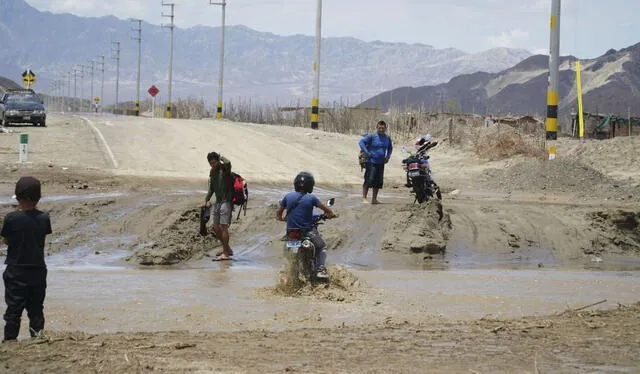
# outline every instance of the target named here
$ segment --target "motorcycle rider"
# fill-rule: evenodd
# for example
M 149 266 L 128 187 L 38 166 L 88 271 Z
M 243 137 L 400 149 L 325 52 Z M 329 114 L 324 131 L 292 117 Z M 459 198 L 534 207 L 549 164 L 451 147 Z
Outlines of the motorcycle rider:
M 326 280 L 329 278 L 325 265 L 326 255 L 326 244 L 313 222 L 313 211 L 314 207 L 320 208 L 328 218 L 334 218 L 338 216 L 327 205 L 323 203 L 312 193 L 315 183 L 315 179 L 311 173 L 302 171 L 294 178 L 294 191 L 287 193 L 280 202 L 280 205 L 276 212 L 276 218 L 280 221 L 287 221 L 287 229 L 300 229 L 303 235 L 307 235 L 315 247 L 315 269 L 317 279 Z M 286 208 L 287 212 L 286 216 L 282 216 Z

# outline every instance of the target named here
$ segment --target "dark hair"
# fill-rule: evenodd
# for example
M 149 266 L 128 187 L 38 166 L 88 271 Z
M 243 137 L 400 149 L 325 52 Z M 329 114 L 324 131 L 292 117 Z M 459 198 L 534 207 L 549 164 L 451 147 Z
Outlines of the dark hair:
M 385 121 L 384 120 L 380 120 L 377 124 L 378 126 L 381 125 L 385 126 L 386 127 L 387 125 Z
M 207 154 L 207 159 L 209 162 L 213 160 L 219 161 L 220 159 L 220 155 L 218 153 L 214 152 L 211 152 Z
M 33 177 L 29 176 L 25 176 L 20 178 L 16 184 L 15 189 L 15 193 L 17 201 L 26 201 L 36 203 L 40 200 L 41 196 L 41 184 L 39 180 Z

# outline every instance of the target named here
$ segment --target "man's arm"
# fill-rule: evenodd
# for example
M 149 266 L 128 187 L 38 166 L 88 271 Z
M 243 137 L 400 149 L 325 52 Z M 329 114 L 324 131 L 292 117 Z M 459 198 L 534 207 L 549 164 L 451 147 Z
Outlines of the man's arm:
M 7 234 L 8 236 L 9 229 L 8 225 L 9 225 L 7 218 L 5 216 L 4 222 L 3 220 L 2 228 L 0 231 L 0 236 L 2 236 L 4 244 L 9 244 Z
M 279 221 L 284 221 L 284 217 L 283 215 L 285 208 L 281 206 L 278 208 L 276 212 L 276 219 Z
M 365 136 L 359 141 L 359 146 L 361 150 L 362 151 L 369 155 L 371 154 L 367 147 L 367 143 L 372 135 L 369 134 Z
M 211 173 L 210 175 L 208 192 L 205 198 L 205 206 L 210 206 L 210 201 L 214 193 L 213 179 L 212 178 Z
M 320 209 L 326 214 L 327 218 L 335 218 L 338 216 L 332 211 L 333 210 L 324 203 L 321 203 L 319 206 Z
M 388 161 L 392 155 L 393 149 L 392 141 L 390 137 L 388 137 L 388 143 L 386 159 Z

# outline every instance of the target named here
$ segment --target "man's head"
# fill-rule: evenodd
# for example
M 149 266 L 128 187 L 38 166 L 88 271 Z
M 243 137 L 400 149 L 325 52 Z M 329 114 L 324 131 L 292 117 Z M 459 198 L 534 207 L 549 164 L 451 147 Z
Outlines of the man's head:
M 214 152 L 211 152 L 207 154 L 207 159 L 211 167 L 214 168 L 216 167 L 220 159 L 220 155 L 218 153 Z
M 385 134 L 387 130 L 387 125 L 385 121 L 382 120 L 377 123 L 377 132 L 380 134 Z
M 294 191 L 299 192 L 312 193 L 315 183 L 315 179 L 311 173 L 302 171 L 295 177 L 294 182 Z
M 37 204 L 41 197 L 41 184 L 39 180 L 33 177 L 29 176 L 25 176 L 20 178 L 16 184 L 15 189 L 15 195 L 17 200 L 22 203 L 30 203 Z

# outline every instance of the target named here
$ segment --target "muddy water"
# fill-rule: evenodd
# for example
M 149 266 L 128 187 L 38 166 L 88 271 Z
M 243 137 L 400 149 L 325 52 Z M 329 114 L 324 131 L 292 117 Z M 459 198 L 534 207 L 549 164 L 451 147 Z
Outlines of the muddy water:
M 174 267 L 139 268 L 121 260 L 133 252 L 122 248 L 122 243 L 135 243 L 136 237 L 124 232 L 111 236 L 99 235 L 90 243 L 48 256 L 49 272 L 46 311 L 48 328 L 55 330 L 79 330 L 91 332 L 174 330 L 226 330 L 263 329 L 274 330 L 305 327 L 329 327 L 379 322 L 387 320 L 421 322 L 432 318 L 471 319 L 486 316 L 518 316 L 550 313 L 607 299 L 600 307 L 636 302 L 640 289 L 640 264 L 608 261 L 606 266 L 594 262 L 574 263 L 574 270 L 569 270 L 547 250 L 531 248 L 514 254 L 485 255 L 476 253 L 464 243 L 453 241 L 445 256 L 435 256 L 427 262 L 417 256 L 400 256 L 379 252 L 383 224 L 355 220 L 349 227 L 353 234 L 343 239 L 338 250 L 330 251 L 327 263 L 344 265 L 366 284 L 350 302 L 335 302 L 307 297 L 297 298 L 274 296 L 264 290 L 277 284 L 282 259 L 261 245 L 271 238 L 271 233 L 251 233 L 235 244 L 236 261 L 219 263 L 207 257 Z M 337 211 L 358 205 L 358 194 L 329 190 L 318 190 L 319 198 L 338 197 Z M 267 203 L 281 196 L 281 189 L 256 189 L 251 192 Z M 50 201 L 103 198 L 107 196 L 97 194 L 80 196 L 53 196 Z M 165 200 L 157 195 L 138 201 L 139 206 L 162 204 Z M 382 200 L 392 202 L 407 197 L 400 191 L 380 195 Z M 203 191 L 171 191 L 166 194 L 189 195 Z M 116 211 L 114 219 L 127 214 L 131 206 Z M 79 230 L 98 230 L 96 223 Z M 0 202 L 10 202 L 10 197 L 0 197 Z M 362 237 L 370 238 L 363 245 Z
M 48 327 L 55 330 L 80 330 L 90 332 L 173 330 L 225 330 L 260 329 L 277 330 L 298 327 L 332 327 L 384 321 L 390 319 L 396 322 L 422 322 L 431 318 L 460 319 L 480 318 L 484 316 L 523 316 L 561 311 L 568 307 L 579 307 L 604 299 L 609 300 L 601 306 L 611 307 L 636 301 L 640 290 L 640 272 L 465 270 L 435 271 L 351 271 L 369 285 L 353 302 L 343 303 L 301 298 L 266 296 L 261 290 L 276 283 L 277 275 L 275 269 L 258 269 L 233 263 L 223 263 L 213 268 L 174 270 L 165 269 L 143 270 L 112 268 L 95 269 L 68 267 L 52 267 L 50 271 L 46 310 Z

